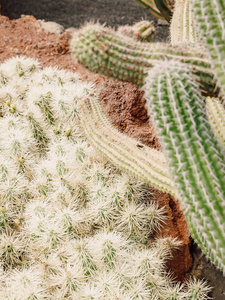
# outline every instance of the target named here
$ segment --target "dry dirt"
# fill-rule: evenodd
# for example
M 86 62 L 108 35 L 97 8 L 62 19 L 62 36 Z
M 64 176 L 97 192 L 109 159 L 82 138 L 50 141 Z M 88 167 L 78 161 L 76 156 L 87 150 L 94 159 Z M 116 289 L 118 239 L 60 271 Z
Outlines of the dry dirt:
M 43 66 L 57 66 L 63 69 L 79 72 L 84 80 L 90 80 L 95 82 L 100 94 L 100 98 L 103 109 L 108 116 L 110 120 L 119 130 L 151 147 L 160 148 L 158 140 L 148 118 L 142 93 L 137 86 L 92 73 L 81 65 L 75 62 L 69 52 L 69 40 L 71 36 L 71 31 L 66 31 L 62 34 L 46 33 L 41 27 L 38 21 L 32 16 L 23 16 L 19 19 L 10 21 L 7 17 L 0 16 L 0 63 L 9 58 L 16 55 L 25 55 L 39 60 Z M 191 247 L 192 242 L 188 230 L 184 215 L 178 201 L 169 195 L 154 189 L 156 201 L 159 201 L 160 206 L 166 206 L 168 217 L 168 221 L 159 235 L 165 237 L 169 236 L 176 237 L 183 241 L 183 247 L 175 252 L 172 259 L 167 264 L 168 269 L 172 271 L 178 281 L 182 281 L 190 276 L 191 272 L 201 276 L 203 267 L 199 267 L 198 258 L 196 261 L 196 250 L 193 252 L 194 247 Z M 193 267 L 193 256 L 195 257 L 194 270 Z M 213 299 L 224 299 L 223 297 Z M 214 268 L 211 273 L 215 272 Z

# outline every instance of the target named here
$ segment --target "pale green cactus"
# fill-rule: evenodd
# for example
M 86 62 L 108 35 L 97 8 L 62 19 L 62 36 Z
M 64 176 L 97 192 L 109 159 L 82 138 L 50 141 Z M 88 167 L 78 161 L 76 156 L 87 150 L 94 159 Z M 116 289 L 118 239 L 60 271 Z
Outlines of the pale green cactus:
M 121 133 L 111 125 L 109 121 L 105 116 L 96 97 L 86 98 L 80 109 L 81 113 L 81 121 L 86 135 L 91 142 L 98 150 L 107 155 L 110 160 L 121 169 L 134 175 L 139 177 L 142 180 L 161 190 L 169 193 L 175 196 L 175 190 L 167 169 L 165 158 L 161 151 L 160 151 L 147 147 L 141 143 Z
M 209 122 L 216 136 L 223 147 L 225 147 L 225 110 L 221 102 L 218 98 L 214 98 L 208 97 L 206 99 L 206 111 L 208 116 Z
M 190 6 L 189 0 L 176 0 L 172 18 L 170 25 L 170 40 L 172 45 L 176 45 L 180 43 L 192 44 L 192 45 L 197 43 L 197 35 L 196 30 L 193 23 L 193 18 Z

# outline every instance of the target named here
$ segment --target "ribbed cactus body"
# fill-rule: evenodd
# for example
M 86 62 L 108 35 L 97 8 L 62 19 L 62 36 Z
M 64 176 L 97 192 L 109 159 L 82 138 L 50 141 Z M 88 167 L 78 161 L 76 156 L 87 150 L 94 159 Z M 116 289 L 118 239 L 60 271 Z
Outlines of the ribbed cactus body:
M 216 94 L 215 84 L 209 62 L 202 49 L 197 47 L 197 48 L 174 47 L 170 45 L 161 43 L 149 43 L 135 42 L 132 38 L 126 37 L 118 33 L 113 30 L 97 24 L 89 24 L 74 34 L 71 44 L 71 52 L 75 55 L 76 59 L 87 67 L 92 71 L 116 78 L 121 80 L 135 83 L 141 86 L 144 82 L 148 69 L 152 67 L 161 60 L 168 59 L 175 59 L 186 64 L 187 67 L 197 76 L 202 88 L 211 94 Z
M 193 25 L 193 19 L 191 10 L 189 2 L 189 0 L 176 0 L 173 14 L 170 26 L 170 33 L 171 43 L 172 45 L 176 45 L 180 43 L 183 43 L 192 44 L 197 42 L 197 36 L 195 28 Z
M 194 20 L 201 36 L 207 47 L 211 58 L 214 69 L 214 72 L 219 84 L 221 87 L 224 98 L 225 96 L 225 2 L 222 0 L 191 0 L 193 14 Z
M 225 110 L 221 102 L 218 98 L 214 98 L 208 97 L 206 99 L 206 109 L 209 120 L 209 122 L 211 126 L 213 131 L 214 131 L 215 135 L 218 139 L 218 140 L 224 148 L 225 150 Z
M 172 178 L 174 182 L 179 198 L 183 202 L 183 207 L 191 233 L 196 241 L 201 247 L 203 251 L 219 268 L 225 272 L 225 175 L 224 153 L 216 140 L 208 122 L 205 109 L 205 103 L 191 74 L 183 65 L 170 61 L 172 62 L 162 63 L 155 68 L 148 76 L 144 88 L 146 92 L 147 106 L 152 117 L 166 157 Z
M 103 153 L 116 165 L 121 169 L 138 177 L 142 180 L 163 191 L 175 195 L 175 189 L 168 173 L 167 167 L 163 153 L 157 150 L 149 148 L 138 142 L 134 139 L 128 137 L 117 130 L 113 127 L 105 116 L 96 98 L 92 97 L 85 100 L 80 111 L 82 124 L 86 135 L 92 144 Z

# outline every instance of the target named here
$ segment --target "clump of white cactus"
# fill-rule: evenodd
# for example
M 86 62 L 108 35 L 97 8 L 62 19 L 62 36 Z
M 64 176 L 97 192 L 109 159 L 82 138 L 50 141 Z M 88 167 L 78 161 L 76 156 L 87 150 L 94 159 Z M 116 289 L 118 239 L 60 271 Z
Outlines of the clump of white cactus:
M 208 290 L 202 281 L 189 282 L 189 288 L 179 285 L 175 285 L 165 270 L 165 262 L 170 257 L 172 248 L 179 247 L 180 243 L 177 239 L 158 239 L 150 245 L 146 245 L 147 238 L 162 226 L 166 220 L 165 210 L 153 200 L 148 205 L 143 201 L 149 193 L 147 187 L 142 183 L 122 173 L 110 164 L 87 143 L 80 121 L 79 108 L 86 97 L 97 97 L 93 85 L 82 82 L 76 74 L 52 68 L 41 69 L 38 62 L 30 58 L 16 57 L 0 65 L 0 153 L 1 157 L 0 170 L 0 299 L 169 299 L 202 299 L 207 299 Z

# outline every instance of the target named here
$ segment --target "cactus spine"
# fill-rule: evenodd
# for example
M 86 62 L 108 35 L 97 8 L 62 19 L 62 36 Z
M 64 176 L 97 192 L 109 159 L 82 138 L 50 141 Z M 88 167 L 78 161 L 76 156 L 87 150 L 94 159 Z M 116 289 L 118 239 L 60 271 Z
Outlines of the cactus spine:
M 182 65 L 172 61 L 167 63 L 163 63 L 155 67 L 153 72 L 149 72 L 144 88 L 146 92 L 147 104 L 150 113 L 153 118 L 169 167 L 172 178 L 183 206 L 186 217 L 191 233 L 204 252 L 224 273 L 225 270 L 225 176 L 224 153 L 216 140 L 207 119 L 204 100 L 199 92 L 198 87 L 189 71 Z

